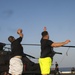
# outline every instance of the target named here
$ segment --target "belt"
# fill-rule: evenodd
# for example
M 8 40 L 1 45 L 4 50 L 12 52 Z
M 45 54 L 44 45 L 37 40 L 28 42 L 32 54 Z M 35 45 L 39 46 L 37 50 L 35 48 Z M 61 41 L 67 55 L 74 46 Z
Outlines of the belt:
M 22 56 L 15 56 L 13 57 L 20 58 L 21 60 Z

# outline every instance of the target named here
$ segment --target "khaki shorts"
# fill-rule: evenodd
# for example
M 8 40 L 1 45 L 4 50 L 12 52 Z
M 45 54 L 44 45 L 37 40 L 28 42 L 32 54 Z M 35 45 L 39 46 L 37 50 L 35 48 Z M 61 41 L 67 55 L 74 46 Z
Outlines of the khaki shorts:
M 14 57 L 10 59 L 10 61 L 9 65 L 10 63 L 9 68 L 9 73 L 15 75 L 17 75 L 22 74 L 23 70 L 23 64 L 21 59 L 16 57 Z
M 52 59 L 49 57 L 45 57 L 47 58 L 39 58 L 39 63 L 41 71 L 41 74 L 50 74 L 50 70 L 52 62 Z

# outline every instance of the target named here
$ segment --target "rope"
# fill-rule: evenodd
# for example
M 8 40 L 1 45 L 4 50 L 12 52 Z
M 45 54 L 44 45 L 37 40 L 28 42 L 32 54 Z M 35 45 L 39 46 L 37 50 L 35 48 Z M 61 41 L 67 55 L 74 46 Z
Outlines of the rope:
M 66 53 L 63 57 L 59 64 L 61 64 L 66 56 L 68 56 L 68 52 L 70 48 L 71 47 L 69 47 L 66 52 Z

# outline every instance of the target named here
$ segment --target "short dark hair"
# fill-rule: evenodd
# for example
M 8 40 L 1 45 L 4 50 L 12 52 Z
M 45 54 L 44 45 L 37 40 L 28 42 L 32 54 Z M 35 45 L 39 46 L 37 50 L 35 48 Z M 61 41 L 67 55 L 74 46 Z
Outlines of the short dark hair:
M 10 42 L 13 42 L 14 37 L 13 36 L 9 36 L 8 39 Z
M 41 33 L 42 37 L 43 37 L 49 34 L 48 33 L 47 31 L 44 31 Z

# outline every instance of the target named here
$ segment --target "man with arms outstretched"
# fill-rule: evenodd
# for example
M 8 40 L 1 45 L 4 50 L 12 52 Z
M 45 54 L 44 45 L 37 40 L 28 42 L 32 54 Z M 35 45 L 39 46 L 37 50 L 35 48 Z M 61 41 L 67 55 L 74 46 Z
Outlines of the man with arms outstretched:
M 50 74 L 50 70 L 52 62 L 53 55 L 52 51 L 53 53 L 53 47 L 60 47 L 64 45 L 69 43 L 70 41 L 71 40 L 67 40 L 63 42 L 54 42 L 50 40 L 49 39 L 49 35 L 47 31 L 46 27 L 44 27 L 44 31 L 41 33 L 42 37 L 40 43 L 41 41 L 41 55 L 39 59 L 39 61 L 41 72 L 42 75 L 49 75 Z

